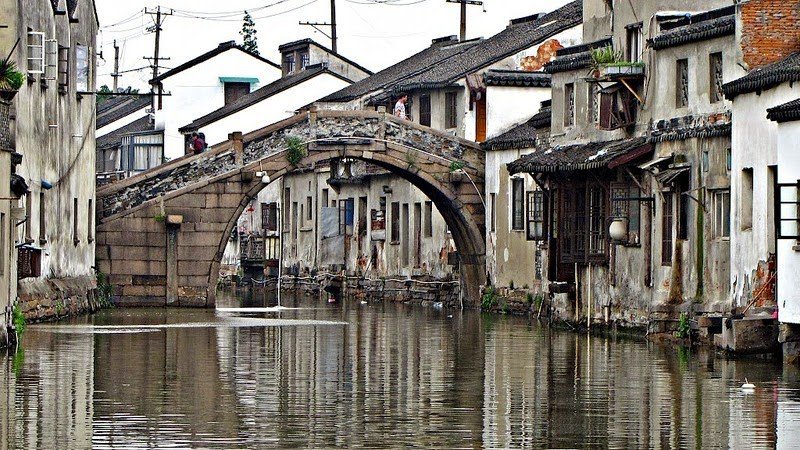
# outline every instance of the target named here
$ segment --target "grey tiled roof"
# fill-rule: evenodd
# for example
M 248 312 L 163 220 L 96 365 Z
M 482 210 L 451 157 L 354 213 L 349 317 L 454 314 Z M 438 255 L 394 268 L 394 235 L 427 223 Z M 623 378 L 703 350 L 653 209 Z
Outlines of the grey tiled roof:
M 733 35 L 735 31 L 736 20 L 734 15 L 730 15 L 722 17 L 688 25 L 665 32 L 648 41 L 654 49 L 659 50 L 723 36 Z
M 799 99 L 768 109 L 768 119 L 778 122 L 784 122 L 800 120 L 800 99 Z
M 726 98 L 731 100 L 741 94 L 756 92 L 760 92 L 774 87 L 786 82 L 792 83 L 800 80 L 800 51 L 776 62 L 753 70 L 746 75 L 738 79 L 725 84 L 723 88 Z
M 151 105 L 151 94 L 144 94 L 142 95 L 126 95 L 114 96 L 97 105 L 97 111 L 96 128 L 98 129 L 125 117 Z
M 98 137 L 96 141 L 96 147 L 98 150 L 102 150 L 115 147 L 120 145 L 122 136 L 129 133 L 134 133 L 152 130 L 154 128 L 150 123 L 148 115 L 105 135 Z
M 487 86 L 507 86 L 530 87 L 551 87 L 551 76 L 545 73 L 514 70 L 497 70 L 493 69 L 484 74 L 484 81 Z
M 620 159 L 650 152 L 652 148 L 645 137 L 638 137 L 629 139 L 562 146 L 534 152 L 508 164 L 509 173 L 549 173 L 591 170 L 606 167 Z
M 477 44 L 480 40 L 475 40 L 459 43 L 454 35 L 450 37 L 435 40 L 431 46 L 404 60 L 355 83 L 341 90 L 331 94 L 319 100 L 323 102 L 347 102 L 362 97 L 380 90 L 390 88 L 404 78 L 411 76 L 440 62 Z
M 600 40 L 561 49 L 556 52 L 556 59 L 544 65 L 543 71 L 550 74 L 569 71 L 577 70 L 590 67 L 592 64 L 591 51 L 598 48 L 604 48 L 612 45 L 612 41 L 609 37 Z
M 279 52 L 283 53 L 284 49 L 304 45 L 313 45 L 335 56 L 345 62 L 369 75 L 373 75 L 373 72 L 352 60 L 313 40 L 313 39 L 307 38 L 283 44 L 279 46 Z
M 656 121 L 652 126 L 649 141 L 654 142 L 679 141 L 694 138 L 708 138 L 730 136 L 732 128 L 730 112 L 719 114 L 715 114 L 708 116 L 687 116 L 661 120 Z
M 260 88 L 240 98 L 234 102 L 195 120 L 189 124 L 179 128 L 179 132 L 184 133 L 196 131 L 205 126 L 232 114 L 247 108 L 255 104 L 322 74 L 328 74 L 348 82 L 352 82 L 351 81 L 331 71 L 319 63 L 318 65 L 309 66 L 304 70 L 295 74 L 284 77 L 274 82 Z
M 437 64 L 426 71 L 402 81 L 394 90 L 403 90 L 438 88 L 450 85 L 461 78 L 529 48 L 582 23 L 582 1 L 576 0 L 554 11 L 526 21 L 513 21 L 506 29 L 465 51 Z
M 158 76 L 157 78 L 150 80 L 150 84 L 154 84 L 174 75 L 204 62 L 220 54 L 233 49 L 241 51 L 248 55 L 272 66 L 280 69 L 280 66 L 267 59 L 246 50 L 234 41 L 220 43 L 217 48 L 216 48 L 190 60 Z

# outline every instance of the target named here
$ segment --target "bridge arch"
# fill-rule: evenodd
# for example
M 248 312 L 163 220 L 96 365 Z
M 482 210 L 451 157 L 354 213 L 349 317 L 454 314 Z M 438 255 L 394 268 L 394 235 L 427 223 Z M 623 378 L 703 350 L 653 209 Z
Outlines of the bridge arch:
M 380 166 L 409 181 L 430 198 L 444 218 L 452 234 L 460 260 L 461 285 L 465 306 L 477 306 L 485 275 L 485 256 L 484 154 L 476 144 L 381 113 L 358 111 L 310 111 L 243 136 L 233 132 L 231 139 L 200 155 L 181 158 L 155 169 L 98 190 L 97 262 L 100 270 L 109 275 L 116 302 L 125 305 L 213 306 L 220 265 L 226 242 L 244 209 L 266 186 L 256 173 L 268 173 L 272 184 L 289 173 L 341 158 L 359 159 Z M 290 138 L 297 138 L 308 151 L 304 157 L 293 165 L 288 150 Z M 450 174 L 453 161 L 463 168 L 456 176 Z

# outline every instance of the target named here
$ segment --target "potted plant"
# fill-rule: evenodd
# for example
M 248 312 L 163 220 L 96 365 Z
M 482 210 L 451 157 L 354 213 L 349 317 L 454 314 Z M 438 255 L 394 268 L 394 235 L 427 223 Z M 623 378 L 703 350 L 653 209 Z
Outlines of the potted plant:
M 10 59 L 19 41 L 14 46 L 9 54 L 4 60 L 0 61 L 0 99 L 7 101 L 11 101 L 24 82 L 25 77 L 22 73 L 18 71 L 15 62 Z

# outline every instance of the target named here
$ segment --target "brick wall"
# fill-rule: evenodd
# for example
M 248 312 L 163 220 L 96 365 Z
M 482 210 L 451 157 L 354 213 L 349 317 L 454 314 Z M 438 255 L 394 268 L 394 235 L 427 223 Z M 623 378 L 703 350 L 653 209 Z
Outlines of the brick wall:
M 800 50 L 800 0 L 751 0 L 741 4 L 741 28 L 742 38 L 741 43 L 744 63 L 751 69 L 763 66 L 778 61 L 791 54 Z

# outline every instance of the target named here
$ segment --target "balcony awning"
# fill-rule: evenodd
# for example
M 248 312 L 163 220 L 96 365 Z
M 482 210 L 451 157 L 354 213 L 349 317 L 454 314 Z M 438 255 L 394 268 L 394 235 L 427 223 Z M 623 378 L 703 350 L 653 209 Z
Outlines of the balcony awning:
M 684 166 L 680 167 L 669 168 L 664 170 L 655 175 L 656 178 L 661 185 L 668 184 L 672 182 L 681 175 L 689 172 L 691 168 L 690 166 Z
M 631 162 L 649 154 L 653 151 L 653 147 L 644 136 L 629 139 L 581 144 L 555 147 L 544 151 L 538 151 L 524 156 L 508 165 L 510 174 L 523 173 L 549 173 L 583 171 L 605 168 L 614 168 Z

